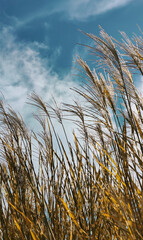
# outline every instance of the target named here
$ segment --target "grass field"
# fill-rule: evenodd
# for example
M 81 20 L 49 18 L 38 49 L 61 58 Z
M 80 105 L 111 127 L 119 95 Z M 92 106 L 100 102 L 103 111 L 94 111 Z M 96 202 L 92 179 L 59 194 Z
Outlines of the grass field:
M 77 59 L 84 82 L 83 88 L 74 90 L 83 99 L 84 104 L 65 104 L 62 109 L 49 107 L 39 96 L 33 93 L 29 101 L 40 110 L 41 114 L 37 117 L 42 129 L 39 135 L 28 131 L 22 118 L 12 110 L 7 108 L 0 101 L 0 150 L 0 229 L 1 239 L 7 240 L 25 240 L 76 240 L 81 239 L 118 240 L 143 239 L 143 113 L 143 97 L 136 88 L 134 82 L 135 75 L 140 81 L 143 74 L 143 38 L 135 36 L 132 41 L 123 33 L 124 41 L 121 43 L 110 37 L 101 28 L 100 37 L 90 34 L 85 34 L 94 41 L 94 47 L 87 46 L 98 61 L 94 64 L 97 70 L 91 69 L 84 60 L 79 57 Z M 79 134 L 73 129 L 73 135 L 74 141 L 70 139 L 64 125 L 64 119 L 69 115 L 71 120 L 75 116 Z M 53 118 L 57 118 L 66 139 L 66 144 L 59 135 L 53 122 Z M 33 144 L 33 138 L 36 143 L 36 150 Z

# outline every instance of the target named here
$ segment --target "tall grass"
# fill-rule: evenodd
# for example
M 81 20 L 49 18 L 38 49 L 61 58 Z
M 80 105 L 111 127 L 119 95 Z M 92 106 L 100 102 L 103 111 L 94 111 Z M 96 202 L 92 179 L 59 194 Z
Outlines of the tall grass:
M 1 123 L 0 140 L 1 157 L 0 170 L 0 229 L 1 239 L 53 240 L 100 239 L 120 239 L 124 240 L 135 239 L 143 239 L 143 122 L 143 98 L 134 85 L 133 78 L 137 72 L 139 80 L 143 74 L 143 38 L 135 36 L 132 41 L 124 34 L 122 34 L 124 39 L 121 43 L 110 37 L 101 28 L 100 37 L 90 34 L 85 34 L 94 41 L 94 47 L 88 46 L 91 53 L 97 57 L 97 61 L 95 65 L 100 67 L 97 71 L 93 70 L 79 57 L 77 61 L 81 68 L 81 75 L 85 78 L 85 82 L 81 89 L 73 89 L 84 99 L 84 103 L 81 107 L 78 103 L 72 104 L 65 104 L 63 108 L 63 114 L 59 108 L 51 108 L 43 102 L 41 98 L 35 94 L 30 97 L 31 104 L 37 106 L 45 117 L 37 117 L 42 127 L 40 135 L 28 131 L 23 120 L 12 109 L 7 109 L 0 102 L 0 119 Z M 79 136 L 73 132 L 74 142 L 70 139 L 64 125 L 63 118 L 69 115 L 76 118 L 76 123 L 80 131 Z M 61 139 L 53 123 L 53 117 L 56 117 L 60 124 L 66 139 L 66 145 Z M 35 150 L 32 138 L 36 144 Z

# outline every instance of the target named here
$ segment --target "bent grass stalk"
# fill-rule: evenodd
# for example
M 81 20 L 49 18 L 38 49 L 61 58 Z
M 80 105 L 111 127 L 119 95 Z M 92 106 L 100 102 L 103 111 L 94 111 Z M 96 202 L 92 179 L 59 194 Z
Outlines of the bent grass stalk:
M 143 239 L 143 138 L 143 97 L 138 92 L 133 81 L 133 69 L 142 76 L 143 52 L 143 39 L 136 37 L 132 41 L 123 33 L 124 41 L 121 43 L 112 38 L 101 28 L 100 37 L 90 34 L 85 34 L 95 42 L 94 47 L 89 47 L 92 54 L 97 56 L 97 63 L 102 68 L 98 74 L 88 66 L 86 62 L 79 57 L 77 61 L 85 78 L 85 82 L 82 89 L 74 89 L 84 100 L 84 104 L 65 104 L 62 112 L 57 105 L 53 108 L 43 102 L 41 98 L 34 93 L 30 98 L 30 102 L 37 107 L 44 113 L 44 119 L 39 116 L 37 118 L 42 127 L 40 135 L 28 131 L 24 122 L 13 110 L 5 108 L 2 102 L 0 102 L 0 117 L 1 125 L 0 142 L 1 146 L 0 179 L 0 229 L 1 239 L 5 239 L 62 240 L 94 239 L 105 240 L 114 239 L 118 240 Z M 68 132 L 64 125 L 64 118 L 67 114 L 77 117 L 76 123 L 79 130 L 79 135 L 73 134 L 74 140 L 69 139 Z M 57 118 L 66 139 L 66 146 L 53 123 L 53 118 Z M 36 153 L 32 143 L 32 137 L 37 142 Z M 35 168 L 35 158 L 37 163 Z

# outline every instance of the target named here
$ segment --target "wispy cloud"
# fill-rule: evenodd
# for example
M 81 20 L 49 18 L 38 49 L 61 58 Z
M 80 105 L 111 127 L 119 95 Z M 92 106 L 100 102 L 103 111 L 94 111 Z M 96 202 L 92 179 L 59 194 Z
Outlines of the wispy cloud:
M 61 1 L 53 2 L 53 4 L 50 4 L 50 7 L 48 2 L 43 4 L 40 9 L 33 11 L 28 17 L 27 15 L 24 17 L 20 19 L 14 18 L 16 17 L 11 17 L 14 24 L 15 28 L 20 28 L 25 25 L 35 20 L 36 19 L 44 18 L 51 15 L 58 13 L 63 13 L 68 19 L 73 20 L 85 21 L 86 20 L 90 17 L 96 16 L 109 11 L 117 8 L 126 6 L 128 4 L 134 0 L 67 0 L 61 0 Z
M 44 61 L 40 56 L 38 48 L 45 48 L 45 45 L 39 45 L 38 43 L 30 45 L 20 42 L 22 43 L 17 42 L 14 36 L 12 29 L 8 28 L 4 28 L 1 32 L 0 37 L 0 50 L 1 48 L 0 57 L 0 79 L 1 91 L 4 95 L 6 100 L 15 110 L 20 112 L 24 115 L 29 114 L 25 103 L 27 99 L 27 95 L 33 91 L 40 95 L 45 101 L 50 103 L 53 95 L 59 102 L 67 102 L 68 99 L 72 98 L 72 91 L 69 89 L 77 84 L 73 83 L 71 73 L 65 75 L 62 79 L 57 73 L 53 71 L 49 63 Z
M 106 12 L 113 9 L 127 5 L 128 3 L 132 1 L 132 0 L 93 0 L 69 0 L 71 1 L 66 1 L 62 7 L 61 5 L 61 11 L 63 7 L 63 10 L 67 12 L 66 13 L 70 19 L 83 20 L 87 19 L 89 17 L 98 15 Z

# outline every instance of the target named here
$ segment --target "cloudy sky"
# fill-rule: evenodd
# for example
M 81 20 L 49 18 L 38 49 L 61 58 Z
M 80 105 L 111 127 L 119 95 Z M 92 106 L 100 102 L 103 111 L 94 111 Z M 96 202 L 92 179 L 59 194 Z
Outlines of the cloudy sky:
M 130 36 L 134 33 L 138 34 L 139 32 L 137 25 L 143 30 L 143 0 L 53 0 L 0 0 L 0 73 L 1 99 L 4 94 L 6 100 L 16 111 L 20 111 L 27 119 L 29 112 L 25 104 L 26 100 L 28 94 L 34 91 L 41 95 L 45 101 L 50 102 L 52 94 L 58 101 L 64 102 L 70 99 L 74 94 L 69 90 L 71 87 L 78 86 L 81 80 L 72 74 L 72 70 L 74 66 L 74 58 L 77 54 L 86 59 L 88 58 L 86 50 L 77 43 L 90 43 L 88 39 L 79 30 L 90 33 L 99 34 L 99 24 L 108 32 L 108 34 L 120 40 L 119 30 L 124 31 Z

